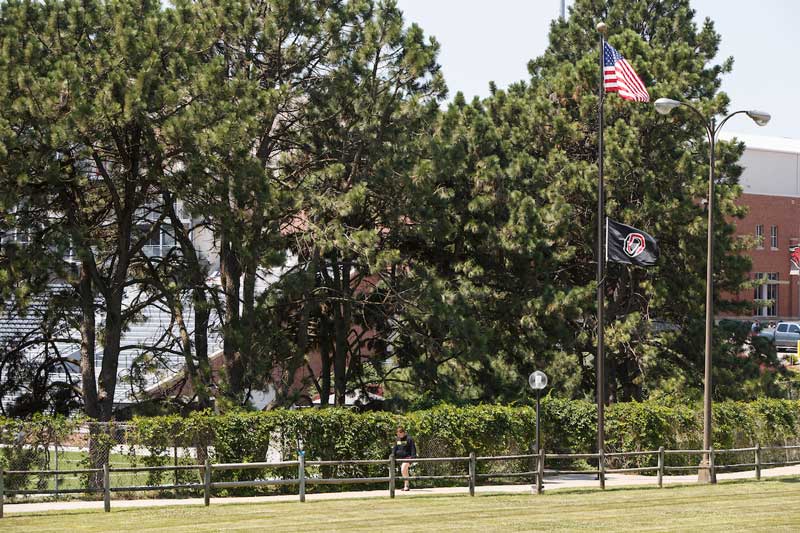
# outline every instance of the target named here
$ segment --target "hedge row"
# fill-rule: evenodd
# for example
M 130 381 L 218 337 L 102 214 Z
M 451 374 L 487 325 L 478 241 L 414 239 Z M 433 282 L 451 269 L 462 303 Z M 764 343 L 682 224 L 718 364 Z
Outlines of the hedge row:
M 112 445 L 124 445 L 113 450 L 114 461 L 121 461 L 120 454 L 126 454 L 125 464 L 151 466 L 172 464 L 177 453 L 181 464 L 203 463 L 207 451 L 214 462 L 253 462 L 296 458 L 300 441 L 309 459 L 371 459 L 388 457 L 396 425 L 403 424 L 418 443 L 420 456 L 464 456 L 474 451 L 479 456 L 522 454 L 531 451 L 534 436 L 535 408 L 490 405 L 459 407 L 444 405 L 432 409 L 399 415 L 385 412 L 361 413 L 340 409 L 229 413 L 221 416 L 195 412 L 187 417 L 171 416 L 140 418 L 118 424 L 89 426 L 89 431 L 79 431 L 86 421 L 39 415 L 29 420 L 0 418 L 0 467 L 17 470 L 45 469 L 51 464 L 52 445 L 87 451 L 79 461 L 86 466 L 96 467 L 107 459 Z M 606 410 L 607 452 L 666 449 L 695 449 L 701 447 L 702 413 L 699 405 L 669 406 L 654 402 L 613 404 Z M 714 445 L 716 449 L 769 445 L 797 444 L 800 440 L 800 401 L 762 399 L 751 403 L 725 402 L 714 405 Z M 551 452 L 593 452 L 596 436 L 596 411 L 593 403 L 549 398 L 542 402 L 542 446 Z M 348 466 L 309 468 L 308 475 L 328 477 L 375 477 L 385 475 L 385 466 Z M 293 468 L 266 468 L 258 470 L 229 470 L 215 473 L 215 481 L 296 477 Z M 530 470 L 529 460 L 508 462 L 480 462 L 479 473 L 498 474 Z M 464 474 L 466 465 L 421 463 L 417 468 L 417 475 Z M 142 475 L 126 483 L 156 485 L 173 480 L 172 473 L 160 471 Z M 45 487 L 48 478 L 20 476 L 6 481 L 8 488 Z M 640 456 L 630 459 L 609 461 L 611 467 L 655 465 L 655 456 Z M 668 455 L 668 465 L 696 464 L 698 456 Z M 182 470 L 178 482 L 199 482 L 197 470 Z M 763 460 L 797 459 L 797 453 L 772 452 Z M 718 464 L 742 463 L 741 456 L 728 454 L 719 457 Z M 231 494 L 261 494 L 279 489 L 232 490 Z M 573 468 L 587 467 L 586 462 L 552 465 Z M 86 477 L 81 486 L 96 486 L 99 481 Z M 355 487 L 341 486 L 329 490 L 347 490 Z
M 173 416 L 137 418 L 125 423 L 126 431 L 117 441 L 132 446 L 142 447 L 157 455 L 175 446 L 212 446 L 216 461 L 262 461 L 270 448 L 290 456 L 301 439 L 308 457 L 328 458 L 378 458 L 387 456 L 397 424 L 403 424 L 418 443 L 421 455 L 465 455 L 472 451 L 480 455 L 523 453 L 531 448 L 534 434 L 535 408 L 488 405 L 461 407 L 444 406 L 400 415 L 383 412 L 359 413 L 342 409 L 283 410 L 266 412 L 242 412 L 217 415 L 194 413 L 187 417 Z M 701 445 L 702 414 L 700 406 L 668 406 L 655 402 L 613 404 L 606 409 L 607 451 L 628 451 L 665 448 L 697 448 Z M 752 402 L 722 402 L 714 405 L 714 447 L 719 448 L 746 447 L 758 442 L 763 445 L 793 443 L 800 439 L 800 401 L 763 399 Z M 542 401 L 542 445 L 547 451 L 591 452 L 596 441 L 596 407 L 588 402 L 547 398 Z M 80 421 L 38 416 L 31 420 L 0 418 L 0 442 L 13 445 L 24 433 L 27 443 L 62 442 Z

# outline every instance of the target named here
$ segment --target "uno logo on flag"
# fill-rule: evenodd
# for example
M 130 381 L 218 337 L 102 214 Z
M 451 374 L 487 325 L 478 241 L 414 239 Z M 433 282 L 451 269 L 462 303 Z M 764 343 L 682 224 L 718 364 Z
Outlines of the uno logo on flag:
M 624 241 L 623 246 L 624 252 L 631 258 L 638 256 L 645 250 L 646 244 L 644 236 L 640 233 L 635 233 L 635 232 L 627 235 Z

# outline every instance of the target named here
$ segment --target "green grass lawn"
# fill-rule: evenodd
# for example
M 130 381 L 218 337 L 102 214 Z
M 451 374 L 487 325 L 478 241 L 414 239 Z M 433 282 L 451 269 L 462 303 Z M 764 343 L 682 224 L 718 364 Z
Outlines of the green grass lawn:
M 100 512 L 68 512 L 8 515 L 0 521 L 0 530 L 5 532 L 82 531 L 158 531 L 181 532 L 219 531 L 442 531 L 599 530 L 622 531 L 800 531 L 800 479 L 783 479 L 762 482 L 728 482 L 713 486 L 684 486 L 667 488 L 554 491 L 541 496 L 529 495 L 428 496 L 322 501 L 289 503 L 240 504 L 137 509 L 117 509 L 108 514 Z

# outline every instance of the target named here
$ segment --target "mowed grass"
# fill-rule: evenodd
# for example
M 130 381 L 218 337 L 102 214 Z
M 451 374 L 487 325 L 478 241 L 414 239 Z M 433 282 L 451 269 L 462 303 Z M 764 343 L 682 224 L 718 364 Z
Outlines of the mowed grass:
M 5 532 L 84 531 L 110 532 L 125 531 L 205 532 L 210 531 L 348 531 L 551 531 L 555 530 L 660 531 L 800 531 L 800 479 L 783 479 L 773 481 L 728 482 L 713 486 L 688 486 L 640 489 L 612 489 L 604 491 L 555 491 L 541 496 L 531 495 L 426 496 L 348 500 L 310 501 L 303 503 L 276 503 L 170 507 L 141 509 L 117 509 L 108 514 L 100 512 L 68 512 L 9 515 L 0 520 L 0 530 Z

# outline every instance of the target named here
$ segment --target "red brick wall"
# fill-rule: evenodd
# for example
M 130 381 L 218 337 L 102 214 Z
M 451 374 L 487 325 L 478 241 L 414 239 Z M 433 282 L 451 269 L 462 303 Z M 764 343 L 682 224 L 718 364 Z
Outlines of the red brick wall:
M 744 219 L 735 221 L 738 235 L 755 235 L 756 225 L 761 224 L 764 230 L 763 247 L 748 251 L 752 261 L 752 272 L 777 272 L 779 280 L 777 314 L 781 317 L 796 317 L 800 315 L 798 304 L 800 300 L 800 286 L 798 286 L 798 276 L 789 276 L 789 246 L 800 243 L 800 198 L 750 194 L 743 194 L 739 200 L 739 204 L 749 206 L 749 213 Z M 778 229 L 778 245 L 776 250 L 771 248 L 770 230 L 774 224 Z M 737 295 L 739 300 L 752 301 L 753 291 L 748 289 Z

